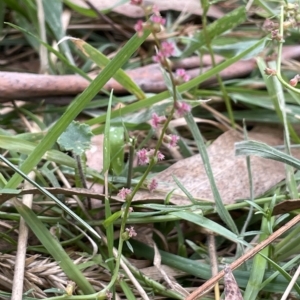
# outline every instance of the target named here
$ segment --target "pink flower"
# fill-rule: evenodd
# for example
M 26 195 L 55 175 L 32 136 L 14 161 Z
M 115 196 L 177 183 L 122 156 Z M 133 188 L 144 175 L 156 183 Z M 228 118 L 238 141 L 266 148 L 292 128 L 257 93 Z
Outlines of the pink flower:
M 148 151 L 144 148 L 138 151 L 137 150 L 138 164 L 141 165 L 145 165 L 149 163 L 151 158 L 154 156 L 155 150 L 153 149 L 151 149 Z M 162 160 L 164 159 L 164 155 L 159 151 L 157 153 L 157 158 L 158 160 Z
M 157 157 L 159 161 L 163 160 L 165 157 L 159 150 L 157 153 Z
M 164 54 L 160 51 L 158 51 L 156 55 L 152 58 L 154 62 L 159 63 L 163 63 L 165 58 Z
M 135 23 L 134 28 L 137 33 L 140 38 L 143 34 L 144 27 L 143 26 L 143 22 L 142 20 L 138 20 L 136 24 Z
M 149 163 L 149 160 L 148 151 L 144 148 L 138 151 L 137 152 L 138 161 L 139 165 L 145 165 Z
M 294 87 L 298 84 L 298 80 L 294 78 L 292 78 L 289 82 L 289 84 L 293 87 Z
M 169 57 L 173 55 L 175 51 L 175 47 L 173 42 L 163 41 L 161 45 L 161 50 L 162 54 L 166 57 Z
M 187 113 L 191 111 L 191 106 L 184 102 L 179 102 L 177 101 L 175 105 L 176 107 L 177 114 L 182 117 L 183 116 Z
M 295 77 L 290 80 L 289 84 L 294 87 L 297 85 L 300 80 L 300 76 L 298 73 Z
M 120 191 L 119 189 L 119 194 L 118 192 L 117 196 L 124 200 L 125 199 L 127 195 L 131 193 L 131 190 L 127 188 L 125 188 L 123 187 Z
M 190 78 L 190 77 L 186 72 L 184 69 L 177 69 L 176 72 L 176 74 L 179 80 L 185 82 L 187 82 Z
M 177 143 L 179 140 L 180 139 L 179 136 L 173 134 L 171 135 L 164 136 L 164 140 L 167 144 L 168 142 L 168 147 L 176 147 L 177 145 Z
M 142 4 L 143 0 L 131 0 L 130 3 L 131 5 L 135 5 L 140 6 Z
M 154 23 L 158 24 L 165 25 L 166 21 L 166 19 L 159 15 L 153 14 L 150 18 L 150 20 Z
M 163 124 L 166 120 L 166 117 L 164 116 L 159 116 L 155 113 L 153 113 L 152 116 L 151 120 L 151 124 L 153 128 L 157 128 L 159 124 Z
M 148 186 L 148 187 L 150 191 L 151 192 L 157 188 L 158 186 L 158 182 L 154 179 L 152 179 L 152 180 Z
M 134 229 L 135 228 L 131 226 L 130 228 L 127 228 L 125 229 L 127 233 L 128 231 L 128 235 L 130 238 L 133 237 L 137 236 L 137 234 Z
M 169 57 L 173 55 L 175 51 L 175 47 L 173 42 L 164 41 L 161 45 L 161 51 L 160 49 L 154 57 L 153 55 L 153 61 L 159 63 L 164 63 L 164 60 Z

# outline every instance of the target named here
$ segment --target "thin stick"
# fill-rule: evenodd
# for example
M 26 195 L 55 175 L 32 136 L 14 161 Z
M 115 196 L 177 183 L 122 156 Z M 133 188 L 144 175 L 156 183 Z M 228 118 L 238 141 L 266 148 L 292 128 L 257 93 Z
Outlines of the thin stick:
M 229 266 L 231 270 L 233 270 L 237 268 L 255 255 L 270 244 L 284 233 L 294 226 L 300 222 L 300 215 L 297 215 L 290 221 L 284 225 L 275 232 L 267 239 L 264 241 L 260 243 L 251 250 L 239 258 L 235 261 Z M 185 300 L 194 300 L 205 293 L 218 281 L 225 275 L 224 270 L 222 270 L 214 277 L 205 282 L 203 285 L 198 288 L 187 297 L 186 296 Z
M 23 287 L 24 279 L 25 265 L 27 245 L 28 235 L 29 230 L 24 219 L 21 216 L 20 220 L 19 231 L 18 243 L 14 273 L 11 299 L 18 300 L 23 300 Z M 23 199 L 23 203 L 31 209 L 33 196 L 34 195 L 30 194 L 28 195 L 24 195 Z M 34 180 L 36 174 L 33 171 L 27 176 Z M 29 182 L 25 181 L 24 186 L 28 188 L 33 186 Z
M 300 266 L 299 266 L 293 277 L 283 295 L 281 299 L 282 300 L 286 300 L 288 297 L 299 276 L 300 274 Z

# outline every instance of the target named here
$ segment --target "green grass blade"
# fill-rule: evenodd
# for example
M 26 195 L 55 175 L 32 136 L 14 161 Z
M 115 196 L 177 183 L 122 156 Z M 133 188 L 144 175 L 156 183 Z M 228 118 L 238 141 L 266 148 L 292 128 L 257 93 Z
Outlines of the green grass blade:
M 214 76 L 220 72 L 234 63 L 238 61 L 251 52 L 259 47 L 263 46 L 266 42 L 268 40 L 264 38 L 253 45 L 244 51 L 232 58 L 227 60 L 213 68 L 202 74 L 179 86 L 178 87 L 178 92 L 182 93 L 196 87 L 203 82 L 208 79 Z M 112 112 L 111 117 L 113 118 L 130 113 L 134 112 L 138 110 L 153 106 L 155 104 L 170 97 L 169 91 L 165 91 L 161 93 L 146 99 L 141 100 L 122 108 L 117 111 Z M 107 116 L 103 115 L 87 121 L 86 120 L 86 124 L 93 125 L 105 122 L 106 117 Z M 98 133 L 98 128 L 93 131 L 94 135 Z M 100 131 L 102 130 L 100 127 Z
M 198 33 L 194 36 L 193 40 L 186 50 L 184 52 L 181 56 L 186 57 L 192 55 L 196 51 L 200 50 L 200 48 L 206 45 L 206 39 L 205 34 L 207 34 L 210 40 L 224 33 L 229 30 L 231 30 L 235 27 L 242 23 L 246 20 L 246 11 L 244 6 L 241 6 L 227 14 L 223 17 L 217 20 L 208 26 L 205 33 L 203 30 Z M 195 40 L 197 42 L 192 42 Z
M 61 18 L 63 11 L 63 4 L 61 0 L 53 0 L 49 1 L 47 0 L 43 0 L 43 4 L 45 16 L 45 19 L 47 24 L 51 29 L 57 41 L 61 40 L 65 35 L 65 33 L 62 22 L 61 23 Z M 64 53 L 68 60 L 72 65 L 74 64 L 74 60 L 68 44 L 67 43 L 63 43 L 59 46 Z
M 263 280 L 264 276 L 267 266 L 267 262 L 264 257 L 260 255 L 256 255 L 253 260 L 253 262 L 249 279 L 244 295 L 244 300 L 249 300 L 256 299 L 261 287 L 260 287 Z M 262 232 L 259 238 L 259 242 L 261 242 L 268 238 L 269 236 L 268 231 L 269 233 L 269 226 L 268 222 L 272 222 L 272 220 L 268 220 L 267 218 L 263 217 L 262 220 L 261 230 Z M 266 256 L 268 256 L 269 252 L 269 247 L 267 247 L 259 252 Z
M 187 123 L 191 131 L 198 148 L 206 173 L 210 183 L 211 189 L 213 193 L 217 211 L 220 217 L 225 223 L 232 231 L 233 233 L 238 234 L 238 230 L 234 221 L 229 213 L 226 209 L 223 203 L 217 187 L 215 182 L 213 173 L 210 164 L 209 159 L 202 135 L 191 113 L 188 113 L 185 117 Z
M 47 150 L 48 150 L 53 146 L 60 135 L 64 132 L 67 127 L 97 94 L 104 85 L 123 65 L 143 42 L 150 33 L 147 29 L 144 33 L 143 37 L 139 37 L 135 35 L 131 38 L 115 57 L 107 66 L 91 83 L 82 94 L 79 95 L 71 104 L 62 116 L 49 131 L 39 144 L 23 163 L 20 170 L 28 174 L 39 162 Z M 16 188 L 22 180 L 22 176 L 15 174 L 9 181 L 6 188 Z
M 38 189 L 46 196 L 50 198 L 52 200 L 62 209 L 68 214 L 76 220 L 88 230 L 96 237 L 100 240 L 101 240 L 101 238 L 97 232 L 87 223 L 77 215 L 69 208 L 63 203 L 48 191 L 42 187 L 17 168 L 5 158 L 1 155 L 0 156 L 0 160 L 4 162 L 20 176 L 20 177 L 25 179 Z
M 211 267 L 209 263 L 204 263 L 203 260 L 197 260 L 189 259 L 160 250 L 161 257 L 162 263 L 173 267 L 200 278 L 203 279 L 209 279 L 212 277 L 211 272 Z M 135 240 L 131 240 L 131 245 L 134 247 L 135 255 L 143 257 L 152 261 L 154 257 L 154 249 L 142 243 Z M 279 275 L 270 283 L 264 287 L 264 291 L 284 293 L 288 283 L 286 279 Z M 237 270 L 233 272 L 239 287 L 244 288 L 247 286 L 249 278 L 249 271 Z M 267 271 L 264 278 L 264 280 L 268 278 L 274 273 Z
M 293 157 L 266 144 L 260 142 L 252 141 L 243 141 L 235 144 L 235 154 L 236 156 L 247 155 L 252 155 L 274 160 L 290 165 L 294 167 L 299 170 L 300 168 L 300 160 Z
M 171 212 L 170 214 L 196 224 L 200 226 L 208 229 L 218 234 L 223 236 L 228 239 L 235 242 L 236 243 L 243 243 L 243 244 L 248 246 L 248 243 L 247 243 L 242 240 L 235 234 L 230 231 L 217 223 L 206 218 L 202 215 L 196 214 L 192 212 L 184 211 L 180 211 L 178 212 Z
M 73 39 L 72 37 L 71 41 L 88 57 L 95 62 L 98 66 L 102 68 L 106 66 L 111 61 L 107 57 L 98 50 L 93 47 L 84 41 L 79 39 Z M 122 85 L 127 91 L 134 95 L 139 99 L 144 99 L 147 97 L 137 84 L 128 76 L 126 72 L 121 69 L 120 69 L 115 73 L 114 77 L 116 81 Z
M 70 69 L 75 73 L 79 74 L 81 76 L 89 81 L 91 81 L 91 80 L 88 75 L 79 68 L 69 63 L 69 62 L 65 57 L 65 56 L 46 43 L 30 32 L 24 29 L 23 28 L 8 22 L 6 22 L 4 23 L 22 32 L 38 42 L 39 43 L 46 47 L 50 52 L 54 54 Z
M 136 300 L 136 298 L 133 293 L 131 288 L 128 285 L 122 278 L 120 281 L 119 279 L 119 283 L 126 297 L 126 299 L 131 300 Z
M 110 124 L 111 112 L 112 98 L 113 94 L 113 90 L 112 89 L 111 94 L 109 100 L 106 116 L 105 130 L 104 133 L 103 153 L 103 173 L 104 173 L 109 170 L 110 166 L 110 158 L 111 154 L 110 147 Z

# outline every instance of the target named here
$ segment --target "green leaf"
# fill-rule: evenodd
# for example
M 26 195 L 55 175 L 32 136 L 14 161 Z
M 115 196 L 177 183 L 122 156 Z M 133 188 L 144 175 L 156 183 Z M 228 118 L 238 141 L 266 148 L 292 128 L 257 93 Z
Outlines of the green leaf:
M 175 268 L 183 271 L 187 273 L 203 279 L 208 279 L 212 278 L 211 270 L 211 266 L 209 262 L 205 263 L 205 260 L 197 260 L 189 259 L 160 250 L 159 251 L 162 259 L 162 263 Z M 132 246 L 133 246 L 135 255 L 143 257 L 152 261 L 154 258 L 154 249 L 136 240 L 130 240 Z M 288 284 L 287 280 L 280 275 L 273 278 L 271 283 L 269 282 L 264 288 L 265 291 L 276 292 L 283 293 L 285 290 Z M 234 275 L 239 286 L 239 287 L 244 288 L 247 286 L 249 278 L 249 271 L 238 270 L 234 271 Z M 264 279 L 267 279 L 275 273 L 268 271 L 265 274 Z
M 128 285 L 125 280 L 121 279 L 120 281 L 119 279 L 119 283 L 126 297 L 126 299 L 131 300 L 136 300 L 136 298 L 133 293 L 132 290 L 132 288 L 128 286 Z
M 59 137 L 57 142 L 60 146 L 62 150 L 66 151 L 70 151 L 80 156 L 81 155 L 87 150 L 90 148 L 91 144 L 91 139 L 93 135 L 89 126 L 85 124 L 81 124 L 80 122 L 73 121 L 67 128 L 65 132 Z
M 46 23 L 51 29 L 57 41 L 61 40 L 65 35 L 65 30 L 64 30 L 61 17 L 63 13 L 63 5 L 61 0 L 43 0 L 43 5 Z M 63 43 L 58 47 L 60 47 L 71 64 L 75 64 L 68 44 L 67 43 Z
M 236 225 L 231 216 L 225 207 L 217 187 L 211 167 L 209 158 L 203 138 L 201 133 L 191 113 L 188 113 L 185 117 L 187 123 L 192 133 L 197 145 L 207 176 L 210 183 L 211 189 L 213 193 L 217 211 L 220 217 L 231 230 L 236 234 L 238 234 L 238 230 Z
M 110 126 L 111 112 L 112 98 L 113 94 L 113 90 L 112 89 L 110 96 L 107 110 L 105 126 L 104 134 L 103 153 L 103 173 L 104 173 L 109 170 L 110 166 L 111 149 L 110 148 Z
M 223 236 L 228 239 L 236 243 L 241 243 L 248 246 L 248 243 L 247 243 L 242 240 L 235 234 L 230 231 L 217 223 L 211 220 L 210 220 L 202 215 L 196 214 L 192 212 L 184 211 L 181 211 L 177 212 L 172 212 L 168 214 L 173 215 L 198 225 L 202 227 L 206 228 L 218 234 Z
M 268 39 L 264 38 L 256 43 L 248 49 L 234 57 L 231 58 L 219 64 L 215 67 L 200 75 L 194 78 L 189 81 L 178 86 L 178 92 L 182 93 L 191 89 L 197 86 L 206 80 L 217 74 L 234 63 L 238 61 L 258 47 L 265 44 Z M 113 111 L 111 115 L 112 118 L 119 117 L 119 116 L 134 112 L 140 109 L 144 109 L 170 97 L 170 91 L 166 91 L 142 100 L 136 102 L 126 106 L 122 108 L 117 111 Z M 105 121 L 106 115 L 103 115 L 87 121 L 86 124 L 92 125 L 102 123 Z M 102 127 L 93 130 L 93 133 L 96 134 L 102 131 Z
M 88 57 L 93 61 L 100 67 L 102 68 L 106 66 L 110 61 L 106 56 L 96 49 L 84 41 L 80 39 L 76 39 L 72 38 L 71 41 Z M 113 77 L 119 83 L 128 91 L 134 95 L 139 99 L 143 99 L 147 97 L 144 93 L 136 83 L 128 76 L 126 72 L 121 69 L 119 69 Z
M 25 179 L 34 186 L 41 191 L 42 195 L 43 194 L 52 200 L 63 210 L 77 221 L 97 238 L 101 241 L 101 238 L 97 232 L 87 223 L 82 219 L 68 207 L 58 199 L 52 194 L 29 177 L 11 163 L 11 162 L 1 155 L 0 156 L 0 160 L 6 163 L 11 169 L 15 171 L 15 173 L 20 175 L 21 177 Z M 7 191 L 7 188 L 3 189 Z
M 103 223 L 103 225 L 106 229 L 108 226 L 112 226 L 116 220 L 120 218 L 123 212 L 124 211 L 118 211 L 116 212 L 108 217 L 107 216 Z
M 8 22 L 5 22 L 5 24 L 7 24 L 12 27 L 24 33 L 25 34 L 36 44 L 38 43 L 41 44 L 47 48 L 47 50 L 54 54 L 71 70 L 75 73 L 79 74 L 81 76 L 89 81 L 91 81 L 91 80 L 88 75 L 87 75 L 79 68 L 69 63 L 69 62 L 60 52 L 56 50 L 52 47 L 46 43 L 44 42 L 35 35 L 21 27 L 15 25 Z
M 121 173 L 124 169 L 124 128 L 122 127 L 110 127 L 109 135 L 110 135 L 109 141 L 110 143 L 110 166 L 112 170 L 114 175 L 120 175 Z
M 260 255 L 256 255 L 253 260 L 253 262 L 249 279 L 244 295 L 244 300 L 248 300 L 257 299 L 258 294 L 261 288 L 261 284 L 263 280 L 265 272 L 268 266 L 267 265 L 267 261 Z M 269 236 L 268 228 L 269 222 L 273 222 L 274 217 L 272 217 L 273 220 L 270 220 L 264 217 L 262 219 L 261 230 L 262 232 L 259 237 L 259 242 L 266 240 Z M 260 253 L 266 256 L 268 256 L 270 247 L 268 246 L 261 250 Z M 265 204 L 265 209 L 267 209 L 267 207 Z
M 39 163 L 46 151 L 53 147 L 58 138 L 65 130 L 68 126 L 89 103 L 97 95 L 99 91 L 112 76 L 127 62 L 130 57 L 143 42 L 150 33 L 150 30 L 145 30 L 143 36 L 139 38 L 136 33 L 122 48 L 116 55 L 112 61 L 105 68 L 91 83 L 70 105 L 62 116 L 48 132 L 34 150 L 23 163 L 21 166 L 21 171 L 28 173 Z M 22 180 L 22 177 L 16 173 L 9 181 L 6 187 L 9 188 L 16 188 Z

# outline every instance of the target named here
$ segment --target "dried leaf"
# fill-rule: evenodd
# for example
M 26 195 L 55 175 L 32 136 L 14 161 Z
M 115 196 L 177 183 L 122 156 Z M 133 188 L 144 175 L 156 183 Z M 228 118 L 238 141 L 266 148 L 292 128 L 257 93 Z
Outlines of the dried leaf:
M 225 274 L 224 278 L 225 294 L 225 300 L 244 300 L 240 291 L 237 283 L 229 266 L 227 264 L 224 269 Z
M 224 133 L 211 144 L 207 149 L 216 184 L 219 190 L 222 199 L 224 203 L 233 203 L 239 199 L 249 199 L 250 193 L 248 174 L 245 157 L 236 157 L 234 153 L 234 144 L 243 139 L 243 136 L 233 130 Z M 173 174 L 191 194 L 195 198 L 210 201 L 214 201 L 213 196 L 207 176 L 200 155 L 193 156 L 179 161 L 167 169 L 157 174 L 155 178 L 158 182 L 158 189 L 150 194 L 145 191 L 141 191 L 136 195 L 135 200 L 154 199 L 164 199 L 167 193 L 174 189 L 176 189 L 171 198 L 171 202 L 179 205 L 190 204 L 190 202 L 176 184 L 173 178 Z M 285 169 L 282 163 L 257 157 L 251 157 L 251 164 L 255 197 L 264 193 L 285 178 Z M 249 133 L 249 139 L 261 141 L 272 146 L 283 144 L 282 131 L 280 128 L 274 128 L 260 127 Z M 296 157 L 300 157 L 300 150 L 295 150 L 292 154 Z
M 280 203 L 276 205 L 275 206 L 272 212 L 272 215 L 279 215 L 284 214 L 297 209 L 300 209 L 300 199 L 295 199 L 291 200 L 287 200 Z
M 185 0 L 184 3 L 180 0 L 170 0 L 166 1 L 154 0 L 144 2 L 148 5 L 152 5 L 155 4 L 160 11 L 173 10 L 183 12 L 191 13 L 197 15 L 202 15 L 202 10 L 200 5 L 200 1 L 196 0 Z M 116 5 L 121 1 L 117 0 L 104 0 L 100 1 L 96 0 L 90 0 L 89 2 L 96 8 L 99 10 L 103 10 L 113 8 L 113 11 L 126 16 L 135 18 L 144 16 L 144 11 L 139 6 L 131 5 L 129 2 L 122 5 Z M 208 12 L 208 16 L 216 18 L 220 18 L 225 14 L 216 7 L 213 4 Z M 90 8 L 83 0 L 71 0 L 72 3 L 85 8 Z
M 103 135 L 97 135 L 92 137 L 92 148 L 87 151 L 86 152 L 87 162 L 87 166 L 101 172 L 103 168 Z M 92 192 L 96 193 L 103 194 L 104 188 L 102 184 L 91 182 L 87 182 L 88 188 L 92 189 Z M 94 208 L 98 208 L 102 203 L 102 201 L 97 200 L 93 197 L 91 200 L 91 206 Z

